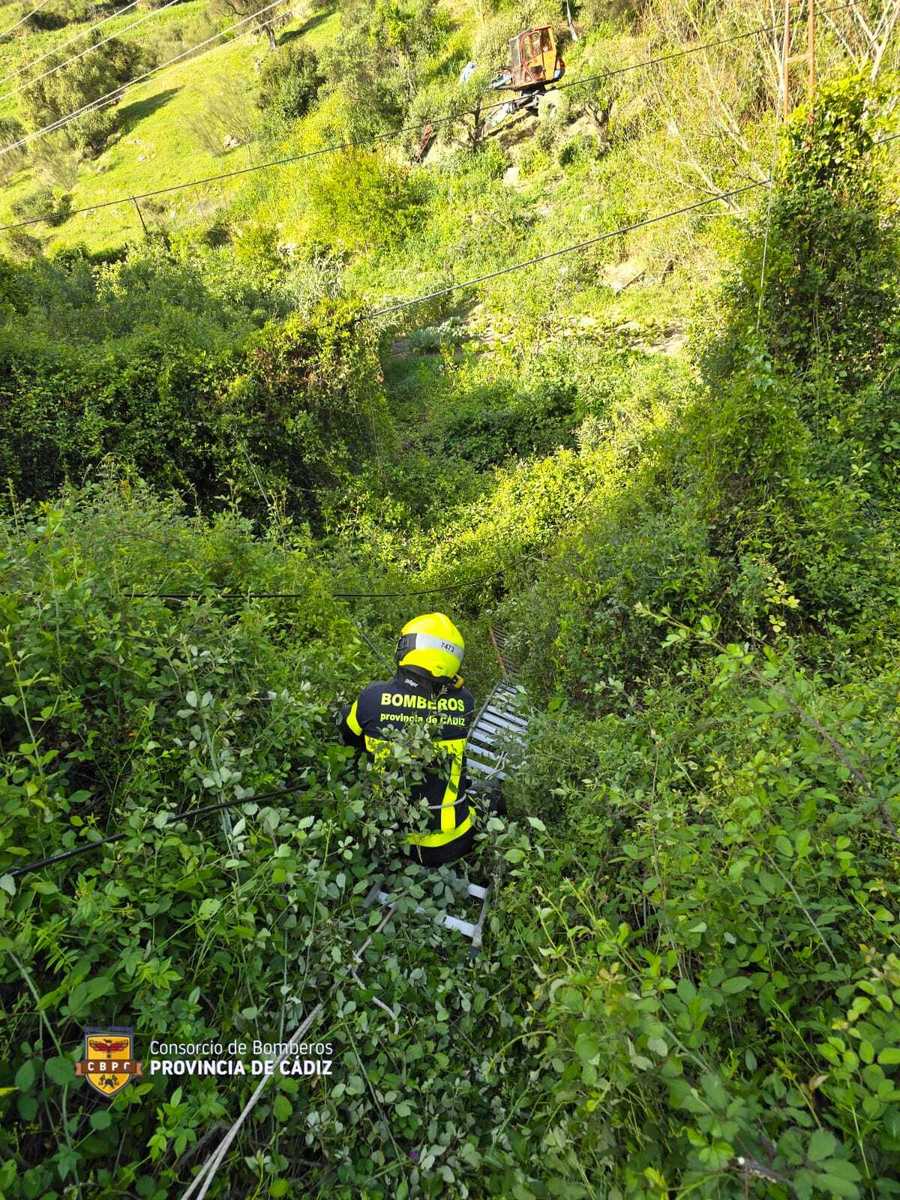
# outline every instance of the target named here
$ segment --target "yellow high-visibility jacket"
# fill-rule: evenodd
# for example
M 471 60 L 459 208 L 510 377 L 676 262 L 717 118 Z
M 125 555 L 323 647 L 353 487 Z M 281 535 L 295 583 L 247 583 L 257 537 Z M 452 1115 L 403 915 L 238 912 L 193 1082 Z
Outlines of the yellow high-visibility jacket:
M 401 728 L 411 721 L 420 721 L 431 727 L 435 741 L 447 751 L 446 761 L 428 768 L 423 781 L 414 785 L 411 795 L 415 799 L 425 798 L 430 808 L 430 830 L 426 833 L 411 833 L 406 837 L 410 846 L 416 848 L 412 856 L 427 865 L 452 861 L 471 847 L 475 813 L 466 800 L 465 752 L 467 735 L 474 715 L 474 696 L 465 686 L 442 691 L 417 674 L 401 668 L 392 680 L 371 682 L 344 714 L 341 726 L 343 741 L 374 757 L 385 744 L 384 733 Z

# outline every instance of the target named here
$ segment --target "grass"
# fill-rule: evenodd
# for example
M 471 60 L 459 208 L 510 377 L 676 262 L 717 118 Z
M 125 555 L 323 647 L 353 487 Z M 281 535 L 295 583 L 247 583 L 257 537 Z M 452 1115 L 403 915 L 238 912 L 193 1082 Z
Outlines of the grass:
M 122 105 L 123 133 L 93 162 L 83 165 L 73 192 L 73 208 L 80 208 L 251 165 L 257 152 L 251 144 L 217 155 L 207 150 L 191 124 L 206 101 L 234 85 L 235 79 L 250 80 L 255 74 L 255 61 L 265 54 L 265 41 L 256 35 L 247 34 L 211 48 L 200 56 L 173 65 L 128 92 Z M 74 217 L 46 237 L 48 250 L 84 243 L 90 250 L 111 249 L 141 233 L 140 220 L 133 204 L 125 203 Z M 161 198 L 168 223 L 179 224 L 209 219 L 230 201 L 240 184 L 240 180 L 217 183 Z M 311 46 L 320 46 L 334 34 L 339 19 L 336 13 L 325 17 L 295 18 L 279 36 L 302 36 Z M 0 224 L 16 221 L 11 207 L 40 184 L 31 168 L 26 168 L 4 187 L 0 202 Z M 155 216 L 155 205 L 146 206 L 145 218 L 151 225 Z M 30 231 L 44 233 L 41 225 Z
M 0 79 L 5 80 L 0 86 L 0 116 L 19 117 L 17 94 L 26 78 L 33 77 L 48 69 L 46 61 L 38 62 L 33 71 L 23 72 L 23 80 L 15 76 L 15 71 L 64 46 L 66 57 L 76 57 L 88 44 L 82 35 L 102 17 L 92 18 L 80 22 L 72 22 L 60 29 L 30 32 L 0 45 Z M 109 18 L 97 32 L 103 38 L 117 35 L 127 41 L 141 41 L 148 37 L 158 38 L 161 33 L 176 34 L 187 29 L 207 8 L 206 0 L 186 0 L 162 11 L 149 12 L 139 7 Z M 129 36 L 128 32 L 135 24 L 138 28 Z

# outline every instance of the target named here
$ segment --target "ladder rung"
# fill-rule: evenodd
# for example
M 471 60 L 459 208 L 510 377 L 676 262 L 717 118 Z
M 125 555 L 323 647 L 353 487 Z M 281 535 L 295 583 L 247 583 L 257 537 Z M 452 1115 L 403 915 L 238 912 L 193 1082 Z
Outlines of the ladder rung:
M 471 757 L 475 759 L 482 758 L 487 758 L 498 762 L 502 762 L 506 761 L 506 755 L 497 752 L 485 746 L 478 744 L 467 744 L 466 758 Z
M 482 716 L 473 728 L 475 730 L 484 726 L 500 731 L 504 730 L 517 735 L 523 735 L 527 729 L 527 724 L 513 724 L 511 721 L 498 716 L 483 714 Z
M 508 779 L 508 774 L 502 770 L 493 768 L 490 764 L 475 759 L 466 762 L 466 768 L 469 773 L 478 775 L 482 774 L 504 781 Z

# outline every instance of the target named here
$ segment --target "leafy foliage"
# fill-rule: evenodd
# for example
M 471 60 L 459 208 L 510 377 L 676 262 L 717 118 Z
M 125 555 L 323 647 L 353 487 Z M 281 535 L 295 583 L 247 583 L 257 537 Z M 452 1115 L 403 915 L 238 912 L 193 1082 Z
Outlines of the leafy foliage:
M 110 106 L 114 104 L 116 89 L 136 74 L 141 55 L 138 46 L 115 38 L 105 38 L 101 32 L 94 30 L 86 41 L 90 51 L 70 64 L 63 54 L 52 54 L 44 60 L 41 73 L 22 90 L 22 113 L 29 129 L 43 128 L 98 101 L 104 102 L 99 106 L 91 108 L 65 126 L 66 137 L 77 146 L 94 154 L 102 150 L 115 125 L 115 116 Z
M 261 68 L 257 104 L 266 112 L 283 121 L 288 121 L 304 116 L 314 102 L 318 93 L 326 80 L 314 51 L 301 48 L 296 50 L 290 42 L 265 59 Z
M 553 117 L 487 137 L 480 112 L 465 114 L 517 30 L 561 16 L 544 3 L 444 6 L 344 3 L 336 44 L 276 50 L 261 66 L 279 156 L 451 113 L 421 164 L 422 137 L 306 160 L 296 174 L 252 175 L 210 215 L 99 260 L 81 250 L 0 269 L 0 469 L 13 487 L 0 530 L 0 1050 L 0 1190 L 11 1196 L 178 1197 L 254 1086 L 250 1079 L 144 1077 L 102 1106 L 73 1076 L 84 1023 L 135 1024 L 139 1041 L 277 1040 L 321 1002 L 315 1036 L 334 1043 L 332 1078 L 274 1080 L 227 1156 L 210 1195 L 653 1200 L 890 1200 L 900 1168 L 898 890 L 896 243 L 878 91 L 860 78 L 830 81 L 838 43 L 825 31 L 819 98 L 786 127 L 775 190 L 743 224 L 709 209 L 555 258 L 560 245 L 685 203 L 684 188 L 758 173 L 771 154 L 773 75 L 752 45 L 570 89 Z M 423 817 L 408 788 L 435 749 L 419 729 L 398 737 L 377 769 L 353 761 L 334 733 L 337 707 L 383 667 L 398 626 L 434 587 L 467 634 L 467 673 L 481 695 L 495 679 L 488 627 L 500 623 L 536 706 L 526 764 L 506 790 L 509 818 L 481 814 L 472 874 L 494 888 L 487 947 L 473 969 L 428 919 L 467 903 L 450 872 L 424 876 L 396 855 L 402 833 Z M 572 6 L 580 38 L 564 46 L 570 77 L 746 27 L 743 7 L 655 3 Z M 537 265 L 375 323 L 358 321 L 363 307 L 497 270 L 534 255 Z M 376 868 L 390 873 L 399 911 L 388 923 L 362 903 Z M 118 840 L 17 878 L 16 865 L 111 834 Z M 67 163 L 47 164 L 47 186 L 70 193 Z M 714 284 L 724 257 L 735 263 L 724 290 Z M 178 816 L 225 799 L 227 812 Z
M 348 303 L 325 303 L 309 321 L 299 316 L 247 335 L 240 344 L 214 351 L 191 343 L 181 318 L 169 331 L 158 310 L 139 333 L 86 347 L 78 342 L 52 345 L 32 331 L 23 338 L 6 331 L 3 355 L 2 471 L 18 495 L 46 497 L 65 480 L 79 480 L 109 459 L 187 497 L 204 510 L 221 506 L 230 495 L 249 513 L 270 514 L 284 507 L 318 521 L 322 507 L 317 494 L 354 469 L 372 450 L 378 437 L 389 438 L 389 427 L 373 369 L 371 336 L 354 321 L 356 310 Z M 85 272 L 77 260 L 73 275 L 54 278 L 68 288 L 68 304 L 90 303 L 100 290 L 121 322 L 128 308 L 116 298 L 131 293 L 144 273 L 159 282 L 151 261 L 118 263 L 98 273 Z M 13 306 L 28 313 L 30 280 L 7 292 Z M 142 324 L 147 318 L 146 294 L 136 298 Z M 180 282 L 181 274 L 163 274 L 162 282 Z

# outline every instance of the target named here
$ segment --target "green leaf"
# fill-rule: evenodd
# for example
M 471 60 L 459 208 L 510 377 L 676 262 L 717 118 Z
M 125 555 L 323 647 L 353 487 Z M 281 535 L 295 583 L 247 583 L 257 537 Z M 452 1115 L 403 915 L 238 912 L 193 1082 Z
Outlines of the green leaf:
M 853 1183 L 831 1173 L 819 1174 L 816 1181 L 820 1188 L 829 1190 L 832 1195 L 850 1200 L 857 1200 L 860 1194 L 857 1186 Z
M 825 1130 L 819 1129 L 812 1135 L 807 1152 L 807 1159 L 812 1162 L 820 1162 L 832 1155 L 837 1145 L 837 1140 L 833 1135 Z
M 112 1123 L 112 1117 L 109 1111 L 104 1109 L 99 1109 L 91 1114 L 90 1123 L 95 1130 L 100 1131 L 107 1129 Z
M 65 1057 L 57 1056 L 45 1061 L 45 1072 L 49 1079 L 60 1085 L 65 1085 L 74 1082 L 76 1078 L 72 1061 Z
M 581 1061 L 586 1063 L 593 1059 L 599 1053 L 600 1047 L 599 1041 L 595 1036 L 590 1034 L 578 1036 L 575 1045 L 576 1053 Z
M 685 978 L 679 980 L 677 987 L 677 994 L 679 998 L 684 1004 L 688 1004 L 696 997 L 697 993 L 696 989 L 692 982 Z
M 94 1002 L 101 997 L 113 991 L 113 982 L 107 975 L 94 979 L 90 979 L 76 985 L 70 993 L 68 1003 L 69 1015 L 74 1018 L 87 1013 Z
M 37 1073 L 35 1061 L 32 1059 L 27 1061 L 18 1069 L 14 1080 L 16 1088 L 23 1092 L 29 1091 L 32 1087 L 36 1079 Z
M 81 1157 L 75 1149 L 65 1145 L 59 1148 L 55 1157 L 60 1178 L 64 1180 L 67 1176 L 76 1170 Z
M 752 982 L 751 978 L 746 976 L 736 976 L 723 981 L 720 989 L 727 994 L 736 994 L 745 990 L 751 986 Z
M 881 1051 L 878 1055 L 878 1063 L 882 1065 L 896 1065 L 900 1064 L 900 1047 L 890 1047 Z
M 201 904 L 197 914 L 198 920 L 208 920 L 217 914 L 222 906 L 222 900 L 211 898 L 207 898 Z
M 292 1111 L 292 1107 L 288 1098 L 284 1094 L 279 1094 L 276 1098 L 273 1105 L 273 1109 L 276 1119 L 281 1122 L 287 1121 L 291 1115 Z
M 719 1075 L 712 1073 L 706 1073 L 701 1078 L 701 1085 L 711 1107 L 720 1112 L 727 1108 L 728 1097 Z
M 10 874 L 5 874 L 0 877 L 0 887 L 10 895 L 15 895 L 16 889 L 16 885 L 14 877 Z

